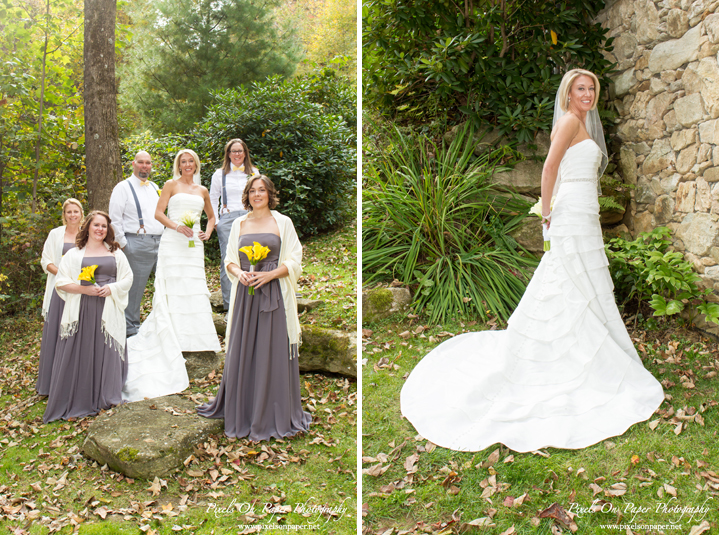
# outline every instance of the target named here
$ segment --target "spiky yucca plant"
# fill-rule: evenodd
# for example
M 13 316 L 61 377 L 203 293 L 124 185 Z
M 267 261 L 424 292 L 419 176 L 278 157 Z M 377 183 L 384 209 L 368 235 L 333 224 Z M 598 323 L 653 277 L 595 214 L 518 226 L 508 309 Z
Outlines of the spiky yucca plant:
M 518 197 L 497 191 L 490 182 L 492 173 L 507 170 L 498 164 L 506 155 L 504 151 L 486 151 L 478 157 L 473 152 L 476 142 L 471 128 L 460 129 L 450 144 L 437 145 L 425 137 L 401 134 L 396 128 L 386 133 L 386 144 L 380 156 L 366 163 L 363 189 L 362 262 L 364 282 L 395 278 L 406 284 L 416 286 L 415 307 L 428 313 L 430 322 L 441 321 L 455 315 L 476 317 L 485 321 L 490 314 L 505 320 L 509 317 L 525 290 L 528 268 L 537 264 L 535 258 L 523 254 L 510 234 L 526 216 L 529 204 Z

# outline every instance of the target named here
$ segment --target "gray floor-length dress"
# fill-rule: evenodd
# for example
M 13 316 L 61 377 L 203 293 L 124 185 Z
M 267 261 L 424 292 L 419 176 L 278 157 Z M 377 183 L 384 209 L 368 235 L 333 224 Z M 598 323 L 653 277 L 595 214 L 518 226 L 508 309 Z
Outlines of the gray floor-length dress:
M 57 342 L 59 341 L 61 317 L 64 310 L 65 301 L 53 289 L 48 310 L 44 322 L 39 361 L 38 378 L 36 386 L 36 390 L 39 395 L 46 396 L 49 394 L 52 370 Z M 76 245 L 66 241 L 63 245 L 62 256 Z
M 225 434 L 231 437 L 246 437 L 255 441 L 292 436 L 300 432 L 307 431 L 312 420 L 312 415 L 302 410 L 301 402 L 298 358 L 290 359 L 286 318 L 279 280 L 275 280 L 255 290 L 255 295 L 248 295 L 248 287 L 240 284 L 237 289 L 226 356 L 224 372 L 216 397 L 213 401 L 198 407 L 198 414 L 208 418 L 224 418 Z M 281 242 L 280 237 L 269 233 L 241 235 L 238 248 L 258 242 L 270 248 L 269 256 L 255 266 L 255 271 L 271 271 L 277 267 Z M 250 264 L 245 254 L 240 252 L 241 268 L 246 271 L 250 271 Z
M 46 423 L 59 419 L 81 418 L 122 403 L 121 391 L 127 372 L 127 357 L 122 358 L 119 352 L 105 336 L 101 328 L 103 310 L 105 301 L 104 297 L 81 295 L 78 329 L 75 334 L 57 343 L 47 406 L 42 420 Z M 95 274 L 96 283 L 103 286 L 116 280 L 116 262 L 114 256 L 83 257 L 82 267 L 98 264 Z M 90 285 L 85 281 L 81 281 L 81 285 Z

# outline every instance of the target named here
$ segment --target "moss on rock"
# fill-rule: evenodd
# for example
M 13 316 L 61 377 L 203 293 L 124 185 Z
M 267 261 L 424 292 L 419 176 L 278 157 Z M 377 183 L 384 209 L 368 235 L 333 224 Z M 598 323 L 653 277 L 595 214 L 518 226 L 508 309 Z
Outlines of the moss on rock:
M 126 447 L 118 451 L 117 456 L 118 459 L 123 462 L 134 462 L 137 458 L 140 451 L 134 448 Z
M 408 308 L 411 302 L 411 296 L 408 289 L 404 288 L 377 288 L 372 290 L 364 291 L 362 295 L 362 306 L 363 322 L 373 322 L 389 316 L 394 313 L 404 311 Z

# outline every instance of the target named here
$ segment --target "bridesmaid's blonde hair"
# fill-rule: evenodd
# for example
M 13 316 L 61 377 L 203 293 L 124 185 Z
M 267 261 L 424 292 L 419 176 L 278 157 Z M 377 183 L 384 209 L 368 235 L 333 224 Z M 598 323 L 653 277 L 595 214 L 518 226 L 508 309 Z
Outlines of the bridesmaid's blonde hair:
M 65 210 L 68 204 L 72 204 L 77 205 L 81 212 L 81 216 L 80 220 L 82 221 L 84 217 L 84 211 L 80 201 L 74 198 L 69 198 L 64 201 L 62 208 L 62 222 L 66 227 L 67 223 L 65 216 Z
M 596 75 L 590 71 L 582 69 L 572 69 L 566 73 L 562 79 L 558 92 L 558 98 L 561 109 L 565 112 L 568 110 L 569 98 L 569 93 L 574 82 L 578 77 L 583 75 L 591 78 L 595 86 L 595 98 L 591 109 L 596 109 L 600 94 L 600 84 Z

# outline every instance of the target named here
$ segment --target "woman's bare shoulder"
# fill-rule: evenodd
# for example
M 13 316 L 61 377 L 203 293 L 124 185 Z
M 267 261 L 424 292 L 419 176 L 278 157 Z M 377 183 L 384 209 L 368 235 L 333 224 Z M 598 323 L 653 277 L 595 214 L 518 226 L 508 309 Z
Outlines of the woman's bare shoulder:
M 577 116 L 572 113 L 567 113 L 562 117 L 560 118 L 554 127 L 549 140 L 554 140 L 557 136 L 573 138 L 578 132 L 581 126 L 581 121 Z

